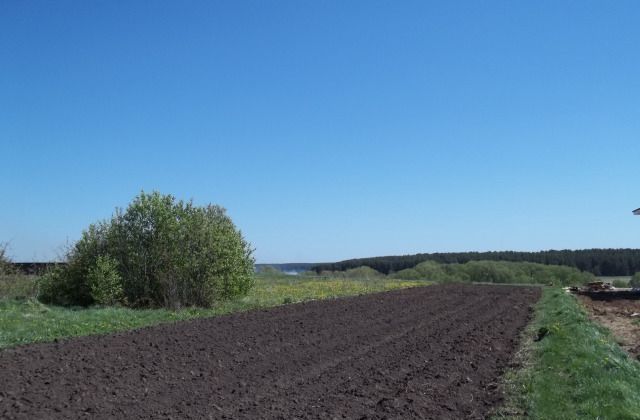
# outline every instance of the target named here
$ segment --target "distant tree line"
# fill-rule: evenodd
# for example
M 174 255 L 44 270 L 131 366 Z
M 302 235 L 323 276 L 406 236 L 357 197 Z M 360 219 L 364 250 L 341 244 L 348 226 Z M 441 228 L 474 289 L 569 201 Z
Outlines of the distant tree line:
M 432 261 L 425 261 L 412 268 L 404 269 L 390 275 L 392 278 L 408 280 L 426 280 L 439 283 L 458 282 L 472 282 L 518 284 L 532 284 L 579 285 L 595 280 L 594 274 L 582 272 L 573 267 L 554 265 L 549 265 L 527 262 L 493 261 L 472 261 L 462 264 L 445 264 Z
M 640 249 L 588 249 L 586 250 L 552 250 L 536 252 L 499 251 L 485 252 L 431 253 L 397 256 L 388 256 L 354 259 L 331 263 L 314 265 L 313 270 L 319 273 L 323 271 L 342 271 L 363 266 L 367 266 L 385 274 L 389 274 L 413 267 L 424 261 L 433 261 L 446 264 L 457 263 L 463 264 L 470 261 L 495 261 L 528 262 L 550 265 L 562 265 L 576 268 L 582 271 L 590 272 L 597 276 L 630 276 L 640 271 Z
M 274 264 L 255 264 L 255 268 L 256 272 L 261 272 L 265 269 L 269 270 L 274 269 L 283 272 L 302 272 L 311 270 L 317 263 L 279 263 Z

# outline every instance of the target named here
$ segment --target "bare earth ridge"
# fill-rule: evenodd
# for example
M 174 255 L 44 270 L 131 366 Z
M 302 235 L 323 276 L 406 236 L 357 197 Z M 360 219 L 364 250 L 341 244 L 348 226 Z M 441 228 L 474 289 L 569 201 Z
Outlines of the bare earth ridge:
M 411 289 L 326 301 L 318 301 L 154 327 L 110 335 L 76 338 L 55 343 L 37 344 L 0 351 L 0 418 L 42 419 L 59 418 L 221 418 L 318 418 L 415 418 L 438 419 L 483 418 L 502 399 L 496 385 L 517 346 L 518 335 L 529 319 L 532 306 L 540 296 L 540 289 L 527 287 L 460 285 L 445 285 Z

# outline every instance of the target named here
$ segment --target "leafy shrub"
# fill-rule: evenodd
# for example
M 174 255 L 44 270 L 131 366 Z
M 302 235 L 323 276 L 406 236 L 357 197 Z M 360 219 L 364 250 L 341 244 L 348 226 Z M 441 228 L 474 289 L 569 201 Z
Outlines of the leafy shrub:
M 447 266 L 448 265 L 440 264 L 434 261 L 426 261 L 419 264 L 414 269 L 421 274 L 421 278 L 424 279 L 437 282 L 446 282 L 453 281 L 453 274 L 458 274 L 446 270 Z
M 11 259 L 7 256 L 8 246 L 6 243 L 0 243 L 0 275 L 8 275 L 13 273 L 13 268 Z
M 623 288 L 628 287 L 628 282 L 624 280 L 620 279 L 614 279 L 612 282 L 612 286 L 616 287 L 617 288 Z
M 392 275 L 393 278 L 404 280 L 409 280 L 422 279 L 422 274 L 420 273 L 416 270 L 412 268 L 408 268 L 410 269 L 405 269 L 397 272 Z
M 476 282 L 501 283 L 508 283 L 515 277 L 513 272 L 503 265 L 488 261 L 471 261 L 461 266 L 469 276 L 470 280 Z
M 640 288 L 640 272 L 636 272 L 632 277 L 628 284 L 630 288 L 631 287 L 636 288 Z
M 87 306 L 94 302 L 91 296 L 91 291 L 86 279 L 86 274 L 84 273 L 76 260 L 70 262 L 67 267 L 56 267 L 48 271 L 39 278 L 37 282 L 37 299 L 43 303 L 65 306 Z
M 352 279 L 371 279 L 380 278 L 384 276 L 383 274 L 377 271 L 370 267 L 366 266 L 363 266 L 355 268 L 346 270 L 344 273 L 344 277 Z
M 64 305 L 88 305 L 103 299 L 121 298 L 117 289 L 121 288 L 128 306 L 151 307 L 211 306 L 218 300 L 245 295 L 254 284 L 252 249 L 239 232 L 223 208 L 213 205 L 199 207 L 190 202 L 178 201 L 172 196 L 154 192 L 148 195 L 143 192 L 124 210 L 117 210 L 110 220 L 91 225 L 68 253 L 66 267 L 51 272 L 41 283 L 41 301 Z
M 11 299 L 18 299 L 22 300 L 34 297 L 37 289 L 34 276 L 29 276 L 24 274 L 14 267 L 12 261 L 8 255 L 8 245 L 5 243 L 0 243 L 0 299 L 8 298 Z
M 442 283 L 454 281 L 461 281 L 459 271 L 451 268 L 453 266 L 458 264 L 441 264 L 434 261 L 425 261 L 410 269 L 405 269 L 393 274 L 392 277 L 397 279 L 410 280 L 425 280 Z
M 122 283 L 122 279 L 117 270 L 117 262 L 108 256 L 99 256 L 96 261 L 96 265 L 90 268 L 87 277 L 87 281 L 91 291 L 91 295 L 95 302 L 102 305 L 113 305 L 125 303 L 125 298 Z
M 48 304 L 53 303 L 62 297 L 60 292 L 57 289 L 62 281 L 62 274 L 60 270 L 52 269 L 40 276 L 37 281 L 37 298 L 40 302 Z

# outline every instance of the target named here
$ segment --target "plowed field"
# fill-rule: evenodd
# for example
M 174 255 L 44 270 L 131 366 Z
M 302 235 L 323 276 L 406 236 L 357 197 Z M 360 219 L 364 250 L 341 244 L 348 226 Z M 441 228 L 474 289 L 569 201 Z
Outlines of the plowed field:
M 532 304 L 540 297 L 539 289 L 527 287 L 450 285 L 410 289 L 327 301 L 318 301 L 148 328 L 117 334 L 79 338 L 53 343 L 31 345 L 0 351 L 0 418 L 173 418 L 315 418 L 430 418 L 439 419 L 482 418 L 502 399 L 496 384 L 517 346 L 518 335 L 529 319 Z

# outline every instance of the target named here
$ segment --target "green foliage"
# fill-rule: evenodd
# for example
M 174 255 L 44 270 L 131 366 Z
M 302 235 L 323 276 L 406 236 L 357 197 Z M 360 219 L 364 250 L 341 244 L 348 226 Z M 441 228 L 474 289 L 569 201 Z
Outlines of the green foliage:
M 507 374 L 508 403 L 505 416 L 499 413 L 493 418 L 572 419 L 636 419 L 640 410 L 640 364 L 622 351 L 608 331 L 592 322 L 573 296 L 553 287 L 544 290 L 543 296 L 536 308 L 535 318 L 526 331 L 526 336 L 535 337 L 543 328 L 548 333 L 536 343 L 529 338 L 523 352 L 528 354 L 522 364 L 524 368 Z M 518 416 L 513 415 L 514 411 L 522 413 Z
M 73 258 L 69 260 L 69 264 L 65 267 L 57 266 L 49 270 L 38 279 L 37 284 L 37 298 L 44 303 L 65 306 L 86 306 L 94 303 L 91 293 L 90 287 L 87 281 L 88 269 L 94 266 L 94 264 L 89 265 L 86 269 L 82 265 L 80 259 Z
M 8 243 L 0 243 L 0 275 L 8 275 L 13 273 L 13 268 L 11 264 L 12 263 L 7 253 L 8 249 Z
M 194 306 L 209 307 L 218 301 L 246 294 L 253 285 L 253 251 L 221 207 L 213 205 L 199 207 L 190 202 L 178 201 L 172 196 L 154 192 L 148 195 L 143 192 L 123 211 L 118 209 L 111 219 L 91 225 L 68 253 L 66 266 L 50 273 L 41 281 L 41 302 L 63 305 L 89 305 L 96 302 L 95 291 L 89 281 L 90 273 L 99 274 L 98 262 L 101 257 L 110 258 L 110 270 L 117 272 L 127 305 L 138 307 L 169 307 Z M 109 280 L 115 282 L 115 277 L 111 276 Z
M 393 278 L 404 279 L 416 279 L 427 280 L 440 283 L 453 282 L 513 283 L 520 284 L 547 284 L 566 285 L 581 284 L 594 280 L 594 276 L 589 273 L 581 272 L 574 268 L 562 266 L 555 266 L 523 262 L 519 263 L 503 261 L 471 261 L 464 264 L 440 264 L 433 261 L 427 261 L 417 265 L 415 268 L 402 270 L 392 275 Z
M 418 279 L 422 278 L 422 274 L 420 273 L 416 270 L 412 268 L 407 268 L 409 269 L 405 269 L 393 274 L 391 277 L 398 279 L 405 280 L 411 280 Z
M 43 303 L 50 304 L 58 301 L 63 297 L 63 292 L 59 289 L 62 285 L 63 279 L 62 270 L 52 269 L 37 279 L 37 299 Z
M 441 283 L 466 281 L 470 281 L 467 275 L 459 269 L 459 264 L 441 264 L 434 261 L 426 261 L 415 266 L 417 267 L 402 270 L 392 275 L 393 278 L 404 279 L 418 279 Z
M 4 274 L 0 275 L 0 298 L 18 299 L 22 300 L 36 297 L 37 291 L 36 281 L 34 276 L 28 276 L 17 273 L 15 274 Z
M 510 266 L 504 262 L 476 261 L 472 261 L 460 266 L 462 269 L 462 273 L 466 274 L 470 280 L 476 282 L 499 283 L 520 283 L 518 276 L 520 274 L 517 266 Z
M 362 279 L 366 280 L 380 278 L 384 276 L 383 274 L 367 266 L 358 267 L 344 271 L 344 277 L 352 279 Z
M 624 280 L 620 279 L 615 279 L 612 281 L 612 285 L 617 288 L 623 288 L 628 287 L 628 282 Z
M 5 243 L 0 243 L 0 298 L 25 299 L 34 297 L 36 292 L 36 286 L 33 276 L 28 276 L 15 269 L 8 255 L 8 245 Z
M 433 261 L 425 261 L 414 268 L 422 276 L 420 278 L 436 282 L 443 283 L 459 281 L 478 281 L 476 280 L 471 280 L 464 270 L 461 270 L 461 264 L 440 264 Z
M 90 268 L 87 277 L 87 281 L 91 291 L 91 295 L 95 302 L 102 305 L 111 305 L 122 304 L 126 302 L 122 284 L 122 279 L 117 270 L 117 262 L 113 259 L 107 256 L 99 256 L 96 261 L 96 265 Z
M 636 272 L 632 277 L 628 284 L 630 288 L 631 287 L 636 288 L 640 288 L 640 272 Z
M 535 284 L 576 285 L 595 280 L 594 276 L 590 273 L 581 272 L 574 268 L 565 266 L 557 266 L 523 262 L 518 263 L 503 261 L 470 261 L 464 264 L 443 264 L 432 261 L 425 261 L 412 268 L 408 268 L 389 275 L 390 278 L 401 280 L 417 280 L 441 283 L 456 282 L 470 282 L 516 284 Z M 385 275 L 367 266 L 363 266 L 342 272 L 323 271 L 318 274 L 322 277 L 328 277 L 372 279 L 383 277 Z M 314 272 L 307 272 L 307 276 Z

